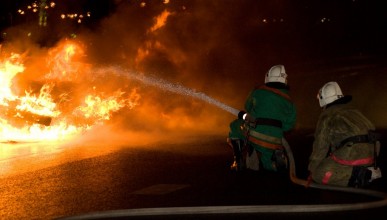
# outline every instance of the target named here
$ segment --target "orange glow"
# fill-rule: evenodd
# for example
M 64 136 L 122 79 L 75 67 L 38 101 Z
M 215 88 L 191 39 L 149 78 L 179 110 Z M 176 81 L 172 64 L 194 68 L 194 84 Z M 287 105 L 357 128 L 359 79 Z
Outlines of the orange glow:
M 152 41 L 148 40 L 149 41 L 145 41 L 143 46 L 138 48 L 137 51 L 137 55 L 135 59 L 136 64 L 140 63 L 141 62 L 149 55 L 150 51 L 154 49 L 154 48 L 159 49 L 163 49 L 163 47 L 160 42 L 156 41 Z M 148 30 L 148 34 L 152 34 L 157 30 L 165 26 L 167 19 L 172 13 L 167 10 L 164 10 L 161 14 L 155 17 L 155 24 Z
M 123 92 L 119 89 L 112 91 L 105 88 L 97 89 L 98 87 L 93 85 L 93 75 L 90 70 L 91 66 L 82 60 L 84 57 L 82 45 L 69 41 L 63 41 L 47 52 L 46 62 L 33 63 L 38 67 L 30 69 L 24 66 L 22 56 L 14 53 L 5 57 L 0 57 L 0 142 L 48 141 L 69 140 L 98 124 L 102 124 L 111 119 L 112 113 L 116 112 L 125 107 L 131 109 L 136 106 L 140 98 L 135 88 L 128 92 Z M 39 72 L 47 69 L 47 73 Z
M 0 63 L 0 72 L 1 76 L 0 81 L 0 104 L 6 105 L 5 100 L 6 99 L 12 100 L 16 98 L 13 96 L 10 88 L 12 84 L 12 80 L 16 74 L 17 74 L 24 71 L 24 66 L 19 63 L 19 61 L 20 55 L 16 54 L 12 54 L 9 58 L 8 60 L 2 61 Z
M 160 15 L 156 17 L 156 22 L 150 29 L 151 32 L 156 31 L 156 30 L 161 28 L 162 27 L 166 24 L 166 21 L 170 14 L 171 16 L 171 13 L 169 11 L 165 10 L 160 14 Z

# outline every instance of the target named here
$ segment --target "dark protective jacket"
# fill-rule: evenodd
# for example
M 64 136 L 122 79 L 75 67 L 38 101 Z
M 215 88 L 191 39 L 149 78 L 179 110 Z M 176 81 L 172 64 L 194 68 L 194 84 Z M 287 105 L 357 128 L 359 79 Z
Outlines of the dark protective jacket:
M 375 126 L 358 110 L 351 107 L 347 104 L 335 104 L 323 110 L 319 117 L 316 128 L 314 138 L 313 149 L 309 159 L 309 163 L 308 168 L 312 175 L 313 180 L 319 183 L 346 186 L 351 175 L 353 167 L 358 165 L 365 166 L 373 165 L 374 145 L 370 143 L 348 143 L 347 145 L 341 146 L 342 141 L 350 137 L 361 135 L 367 135 L 369 130 L 375 130 Z

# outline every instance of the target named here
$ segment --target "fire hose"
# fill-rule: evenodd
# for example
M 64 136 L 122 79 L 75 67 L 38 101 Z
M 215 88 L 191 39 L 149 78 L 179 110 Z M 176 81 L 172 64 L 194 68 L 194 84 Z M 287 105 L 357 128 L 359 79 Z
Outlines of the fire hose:
M 210 206 L 188 207 L 177 207 L 155 208 L 146 208 L 132 209 L 114 210 L 102 212 L 98 212 L 75 216 L 66 217 L 61 219 L 71 220 L 78 219 L 95 219 L 119 217 L 125 217 L 166 216 L 189 215 L 222 214 L 241 214 L 274 213 L 295 213 L 326 212 L 341 211 L 360 210 L 384 207 L 387 206 L 387 194 L 383 192 L 373 190 L 348 187 L 344 187 L 316 184 L 318 183 L 310 183 L 306 180 L 300 179 L 296 176 L 296 172 L 295 163 L 292 151 L 287 141 L 283 137 L 283 142 L 289 161 L 289 175 L 292 182 L 299 185 L 319 189 L 360 194 L 377 198 L 377 201 L 354 203 L 332 204 L 283 205 L 261 205 L 239 206 Z

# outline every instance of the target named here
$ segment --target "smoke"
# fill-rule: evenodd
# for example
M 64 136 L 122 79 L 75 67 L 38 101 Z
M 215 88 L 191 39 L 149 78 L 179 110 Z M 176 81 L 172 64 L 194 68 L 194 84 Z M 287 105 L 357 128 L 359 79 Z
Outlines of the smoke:
M 340 79 L 345 91 L 360 97 L 354 102 L 380 126 L 385 125 L 385 121 L 376 119 L 383 114 L 384 104 L 375 101 L 374 108 L 367 108 L 367 97 L 358 92 L 359 88 L 369 91 L 373 90 L 360 83 L 364 77 L 372 81 L 368 84 L 378 84 L 361 69 L 358 76 L 347 75 L 352 70 L 341 72 L 336 70 L 343 65 L 356 65 L 336 63 L 334 67 L 326 67 L 324 60 L 317 64 L 305 58 L 322 52 L 318 41 L 312 42 L 307 34 L 311 29 L 295 27 L 307 24 L 302 16 L 297 16 L 301 10 L 287 1 L 202 1 L 117 1 L 110 2 L 110 9 L 116 9 L 90 27 L 76 28 L 71 25 L 54 25 L 40 37 L 39 32 L 25 26 L 12 28 L 10 32 L 14 37 L 6 48 L 22 53 L 28 58 L 26 71 L 15 79 L 15 84 L 39 88 L 39 81 L 55 67 L 40 65 L 49 55 L 50 51 L 69 37 L 72 31 L 76 32 L 75 41 L 83 45 L 83 55 L 78 59 L 83 71 L 81 78 L 76 74 L 55 91 L 59 93 L 66 92 L 77 95 L 96 90 L 108 93 L 119 90 L 128 95 L 135 91 L 141 96 L 136 106 L 130 109 L 125 108 L 115 112 L 112 117 L 106 124 L 112 132 L 102 132 L 109 136 L 115 136 L 119 130 L 130 139 L 147 134 L 155 139 L 164 137 L 191 134 L 214 134 L 227 136 L 229 123 L 234 119 L 235 115 L 198 97 L 183 94 L 136 80 L 129 74 L 105 68 L 116 66 L 144 76 L 159 79 L 167 84 L 176 85 L 213 99 L 231 108 L 243 109 L 244 100 L 255 85 L 263 83 L 265 73 L 272 65 L 284 64 L 288 74 L 291 94 L 298 110 L 297 128 L 313 128 L 317 119 L 319 111 L 318 103 L 315 98 L 316 91 L 327 81 Z M 385 94 L 368 93 L 367 95 L 384 98 Z M 42 39 L 47 39 L 45 46 L 38 46 Z M 33 37 L 17 37 L 27 35 L 30 30 Z M 80 69 L 74 68 L 72 73 L 78 73 Z
M 245 87 L 238 87 L 239 83 L 248 80 L 238 78 L 242 75 L 246 75 L 247 70 L 245 62 L 253 62 L 243 56 L 246 45 L 239 45 L 241 40 L 235 30 L 235 20 L 241 13 L 231 5 L 226 7 L 220 2 L 210 2 L 190 3 L 182 1 L 171 5 L 153 3 L 142 7 L 139 5 L 122 3 L 115 13 L 101 22 L 100 26 L 95 32 L 80 34 L 79 38 L 89 42 L 89 56 L 93 63 L 97 63 L 101 66 L 116 65 L 131 69 L 147 76 L 154 76 L 167 82 L 200 92 L 232 107 L 241 108 L 241 100 L 245 98 L 248 92 Z M 169 91 L 164 91 L 156 86 L 148 85 L 139 85 L 139 92 L 142 96 L 141 105 L 132 111 L 135 116 L 128 116 L 129 120 L 122 122 L 125 127 L 134 127 L 146 130 L 186 130 L 185 132 L 205 131 L 227 135 L 228 124 L 236 116 L 202 100 Z M 134 118 L 140 117 L 142 122 L 137 122 Z M 255 85 L 251 84 L 251 88 Z

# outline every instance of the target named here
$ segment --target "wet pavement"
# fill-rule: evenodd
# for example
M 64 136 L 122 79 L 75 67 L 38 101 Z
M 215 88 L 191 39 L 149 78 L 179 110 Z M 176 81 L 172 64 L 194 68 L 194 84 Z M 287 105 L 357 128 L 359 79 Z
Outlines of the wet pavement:
M 129 147 L 115 148 L 110 152 L 107 145 L 104 154 L 92 157 L 80 157 L 85 150 L 81 147 L 71 151 L 64 150 L 46 157 L 62 158 L 62 163 L 38 168 L 30 172 L 14 173 L 0 178 L 0 215 L 2 219 L 52 219 L 69 217 L 68 219 L 226 219 L 251 219 L 259 217 L 266 219 L 304 219 L 308 218 L 320 219 L 332 217 L 342 217 L 360 219 L 376 214 L 384 216 L 387 210 L 385 206 L 380 207 L 381 198 L 365 193 L 344 192 L 310 188 L 294 183 L 287 173 L 280 174 L 262 171 L 255 172 L 251 171 L 237 173 L 229 170 L 232 156 L 231 148 L 227 145 L 223 136 L 196 137 L 185 143 L 162 143 L 144 147 Z M 309 131 L 289 137 L 288 141 L 294 154 L 297 178 L 302 180 L 306 178 L 306 163 L 312 140 Z M 372 192 L 387 192 L 386 181 L 382 179 L 366 190 Z

